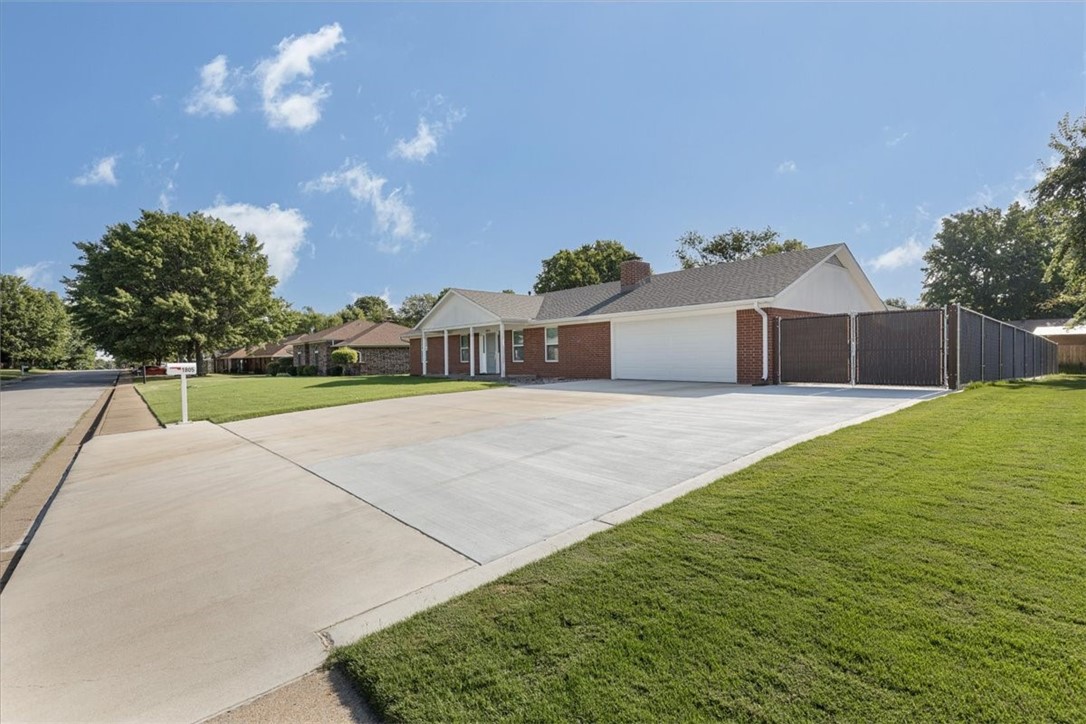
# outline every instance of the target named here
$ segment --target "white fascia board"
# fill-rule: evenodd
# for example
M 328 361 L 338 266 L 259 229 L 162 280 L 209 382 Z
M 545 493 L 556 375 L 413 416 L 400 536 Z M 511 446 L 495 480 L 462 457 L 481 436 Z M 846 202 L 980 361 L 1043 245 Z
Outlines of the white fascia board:
M 711 313 L 717 311 L 736 310 L 748 308 L 753 308 L 757 304 L 765 304 L 772 301 L 773 297 L 742 300 L 729 302 L 693 305 L 626 312 L 544 320 L 531 320 L 529 327 L 541 327 L 596 323 L 641 318 L 664 318 L 670 316 L 685 316 L 690 314 Z
M 421 337 L 421 331 L 431 331 L 435 329 L 445 329 L 445 327 L 426 328 L 424 323 L 441 307 L 445 306 L 448 300 L 454 296 L 469 303 L 491 317 L 496 324 L 500 318 L 490 310 L 465 296 L 459 293 L 454 289 L 450 289 L 412 329 L 412 332 L 419 332 Z

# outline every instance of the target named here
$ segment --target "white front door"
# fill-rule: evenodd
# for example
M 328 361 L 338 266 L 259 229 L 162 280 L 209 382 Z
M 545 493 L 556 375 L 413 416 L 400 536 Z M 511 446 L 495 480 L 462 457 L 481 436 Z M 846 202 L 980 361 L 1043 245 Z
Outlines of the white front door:
M 498 373 L 497 357 L 498 347 L 498 341 L 497 334 L 493 332 L 488 332 L 480 334 L 480 374 L 494 374 Z

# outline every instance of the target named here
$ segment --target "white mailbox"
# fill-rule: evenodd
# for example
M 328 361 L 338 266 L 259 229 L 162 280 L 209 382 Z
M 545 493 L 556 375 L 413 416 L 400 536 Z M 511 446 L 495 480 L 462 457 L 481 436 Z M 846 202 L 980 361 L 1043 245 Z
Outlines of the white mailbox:
M 166 363 L 166 375 L 195 375 L 197 371 L 197 367 L 196 363 L 181 362 L 177 363 Z
M 181 405 L 182 417 L 181 424 L 188 424 L 187 379 L 188 375 L 195 375 L 197 371 L 197 367 L 196 363 L 184 362 L 166 363 L 166 375 L 179 375 L 181 378 Z

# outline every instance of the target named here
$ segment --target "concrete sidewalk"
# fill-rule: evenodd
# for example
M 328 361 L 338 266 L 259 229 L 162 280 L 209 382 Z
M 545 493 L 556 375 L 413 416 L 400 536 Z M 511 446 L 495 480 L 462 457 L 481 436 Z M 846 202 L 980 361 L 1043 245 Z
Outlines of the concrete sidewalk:
M 98 435 L 110 435 L 156 429 L 162 427 L 143 399 L 136 391 L 132 374 L 122 374 L 118 380 L 114 395 L 98 430 Z

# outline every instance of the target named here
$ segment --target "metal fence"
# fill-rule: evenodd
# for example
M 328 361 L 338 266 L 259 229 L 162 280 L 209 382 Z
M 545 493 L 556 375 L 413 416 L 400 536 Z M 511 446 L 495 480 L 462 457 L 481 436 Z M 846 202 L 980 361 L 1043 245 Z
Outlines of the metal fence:
M 1056 373 L 1058 369 L 1057 345 L 1049 340 L 959 305 L 951 305 L 947 308 L 948 322 L 948 334 L 957 337 L 958 349 L 956 357 L 947 361 L 949 383 L 954 388 L 976 381 L 988 381 L 1034 377 Z
M 1049 340 L 956 304 L 945 308 L 830 315 L 780 319 L 778 329 L 777 366 L 780 382 L 959 387 L 971 382 L 1035 377 L 1055 373 L 1058 367 L 1057 345 Z

